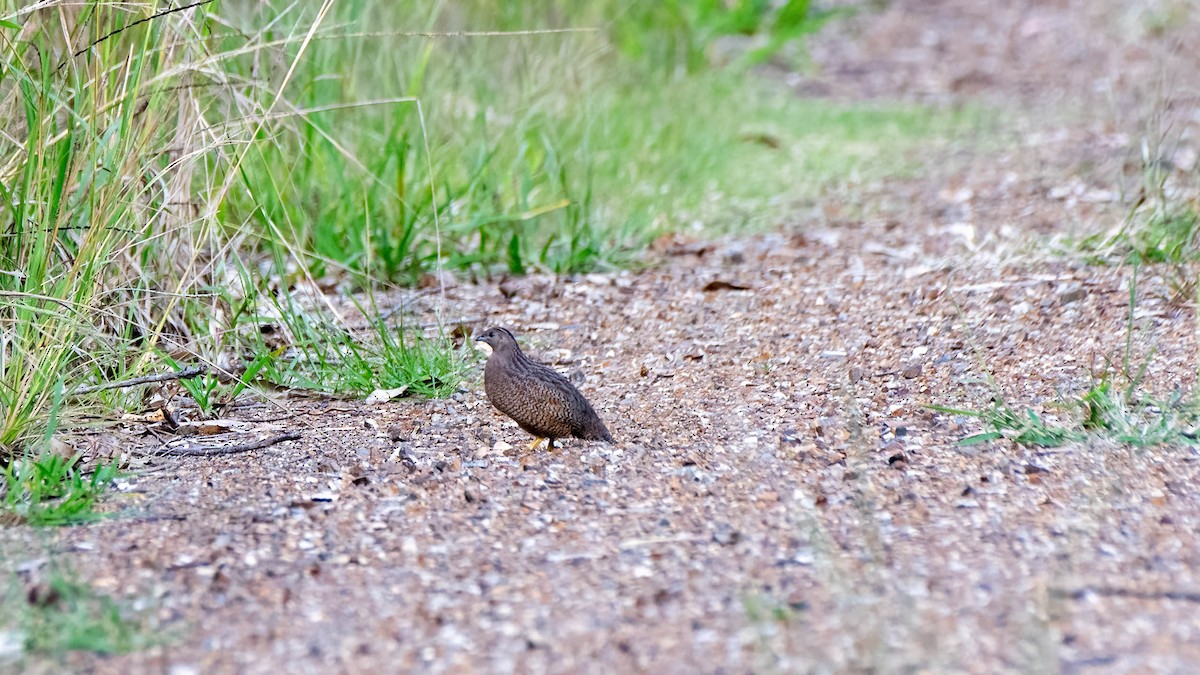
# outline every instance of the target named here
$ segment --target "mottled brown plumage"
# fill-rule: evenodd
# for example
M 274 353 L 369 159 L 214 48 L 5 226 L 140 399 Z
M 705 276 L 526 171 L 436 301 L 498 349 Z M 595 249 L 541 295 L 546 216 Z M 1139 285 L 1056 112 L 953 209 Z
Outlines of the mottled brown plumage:
M 547 438 L 552 449 L 555 439 L 574 437 L 586 440 L 601 440 L 612 443 L 611 435 L 587 399 L 561 374 L 528 358 L 521 350 L 511 332 L 503 328 L 495 327 L 487 330 L 476 338 L 493 348 L 484 371 L 484 388 L 493 406 L 517 422 L 522 429 L 538 438 Z

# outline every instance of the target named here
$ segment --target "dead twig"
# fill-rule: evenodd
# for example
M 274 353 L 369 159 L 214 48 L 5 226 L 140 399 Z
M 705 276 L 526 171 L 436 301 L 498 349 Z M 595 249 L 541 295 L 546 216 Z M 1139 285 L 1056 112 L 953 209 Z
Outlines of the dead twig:
M 207 370 L 205 366 L 197 365 L 172 373 L 143 376 L 122 381 L 83 386 L 74 391 L 72 395 L 82 395 L 110 389 L 131 387 L 142 384 L 176 380 L 191 379 L 204 374 Z
M 302 436 L 299 432 L 289 432 L 244 444 L 228 446 L 195 446 L 173 447 L 160 447 L 155 454 L 166 456 L 209 456 L 242 453 L 263 448 L 286 441 L 297 440 Z
M 425 322 L 409 326 L 409 328 L 425 330 L 432 328 L 439 328 L 445 326 L 462 326 L 482 324 L 488 320 L 487 317 L 465 317 L 460 319 L 450 320 L 444 320 L 440 322 Z M 353 325 L 347 326 L 347 330 L 352 331 L 368 329 L 377 326 L 378 322 L 385 321 L 391 317 L 399 308 L 394 309 L 380 315 L 374 321 L 367 323 L 360 322 Z
M 320 410 L 308 410 L 296 412 L 285 415 L 272 418 L 253 419 L 248 418 L 243 421 L 254 423 L 272 423 L 284 421 L 306 415 L 310 415 L 314 416 L 327 414 L 332 412 L 349 413 L 362 412 L 352 408 L 331 407 Z
M 434 287 L 416 291 L 411 297 L 405 300 L 398 305 L 378 315 L 376 321 L 381 322 L 387 321 L 390 317 L 412 305 L 419 299 L 437 292 L 438 288 Z
M 1102 586 L 1086 586 L 1076 589 L 1059 588 L 1050 590 L 1051 596 L 1075 600 L 1081 599 L 1089 595 L 1095 595 L 1109 597 L 1118 597 L 1141 600 L 1170 600 L 1194 603 L 1200 603 L 1200 592 L 1180 590 L 1146 591 L 1126 588 Z
M 130 523 L 142 523 L 168 521 L 182 522 L 188 520 L 187 516 L 179 514 L 147 514 L 145 515 L 136 515 L 123 518 L 121 522 Z
M 423 329 L 452 325 L 456 326 L 461 325 L 472 325 L 481 324 L 487 321 L 487 317 L 476 317 L 474 318 L 461 318 L 456 320 L 444 321 L 439 324 L 438 322 L 427 322 L 419 325 Z

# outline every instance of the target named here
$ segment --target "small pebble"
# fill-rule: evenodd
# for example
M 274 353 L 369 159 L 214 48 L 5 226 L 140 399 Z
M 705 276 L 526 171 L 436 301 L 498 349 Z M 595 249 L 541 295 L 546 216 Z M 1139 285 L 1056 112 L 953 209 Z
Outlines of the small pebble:
M 713 534 L 713 541 L 724 546 L 736 545 L 741 539 L 741 533 L 735 530 L 727 524 L 722 523 L 717 525 Z
M 1060 304 L 1067 305 L 1084 299 L 1087 295 L 1087 291 L 1082 285 L 1076 284 L 1070 284 L 1058 293 L 1058 300 Z

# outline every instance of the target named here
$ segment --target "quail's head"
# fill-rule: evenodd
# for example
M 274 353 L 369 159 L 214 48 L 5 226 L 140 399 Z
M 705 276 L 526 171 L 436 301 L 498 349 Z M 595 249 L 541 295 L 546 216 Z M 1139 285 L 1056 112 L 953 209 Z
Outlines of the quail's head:
M 491 347 L 494 352 L 517 348 L 517 344 L 514 336 L 511 332 L 504 328 L 498 327 L 494 327 L 488 329 L 476 337 L 474 341 L 483 342 Z

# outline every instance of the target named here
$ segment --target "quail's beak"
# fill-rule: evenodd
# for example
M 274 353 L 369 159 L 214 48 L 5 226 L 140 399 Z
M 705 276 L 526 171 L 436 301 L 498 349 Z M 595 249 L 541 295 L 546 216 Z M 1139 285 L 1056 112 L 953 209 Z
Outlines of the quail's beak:
M 488 342 L 481 336 L 474 339 L 475 342 L 483 344 L 480 346 L 475 347 L 490 356 L 492 349 L 492 345 Z

